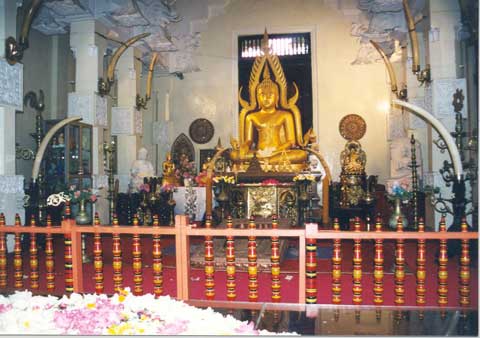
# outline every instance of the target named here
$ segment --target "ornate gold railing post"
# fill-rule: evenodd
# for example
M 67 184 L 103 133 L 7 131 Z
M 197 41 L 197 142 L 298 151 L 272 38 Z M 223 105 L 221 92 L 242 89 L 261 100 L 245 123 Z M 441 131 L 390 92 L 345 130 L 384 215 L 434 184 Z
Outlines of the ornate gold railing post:
M 161 240 L 161 236 L 158 234 L 154 234 L 153 237 L 153 254 L 152 252 L 153 259 L 152 263 L 153 277 L 154 293 L 157 298 L 162 295 L 163 291 L 163 268 L 162 261 Z M 153 228 L 158 230 L 159 226 L 159 219 L 158 215 L 153 215 Z
M 341 267 L 342 260 L 341 243 L 341 239 L 335 238 L 333 241 L 332 269 L 332 304 L 341 304 L 341 278 L 342 274 Z M 340 227 L 338 219 L 339 218 L 335 218 L 333 224 L 333 228 L 335 232 L 340 232 Z
M 426 241 L 423 239 L 419 239 L 417 246 L 417 260 L 416 258 L 417 265 L 417 269 L 416 276 L 417 280 L 416 293 L 416 306 L 424 306 L 426 303 L 426 289 L 425 285 L 426 275 Z M 425 228 L 423 218 L 420 218 L 418 224 L 418 233 L 423 234 Z M 419 318 L 423 320 L 423 310 L 420 314 Z
M 271 282 L 272 294 L 271 296 L 272 302 L 280 302 L 281 296 L 280 292 L 281 288 L 280 275 L 280 257 L 279 240 L 279 236 L 272 236 L 271 239 Z M 278 223 L 277 216 L 273 214 L 272 219 L 272 230 L 278 230 Z
M 1 232 L 0 235 L 0 288 L 5 288 L 7 285 L 7 256 L 6 237 L 4 232 Z M 0 228 L 4 228 L 5 226 L 5 218 L 4 213 L 0 213 Z
M 226 268 L 227 280 L 226 284 L 227 292 L 227 299 L 233 302 L 236 298 L 236 276 L 235 257 L 234 236 L 226 236 Z M 227 219 L 226 225 L 227 229 L 233 229 L 233 224 L 231 215 L 229 215 Z
M 29 250 L 30 254 L 30 288 L 33 290 L 38 290 L 39 286 L 39 280 L 38 257 L 38 253 L 36 235 L 35 233 L 30 233 L 30 246 Z M 35 217 L 32 215 L 30 222 L 30 227 L 36 227 Z
M 94 257 L 93 262 L 94 266 L 94 270 L 95 290 L 96 294 L 102 294 L 104 291 L 104 285 L 103 262 L 103 255 L 102 257 L 103 252 L 101 234 L 96 231 L 94 235 L 93 250 Z M 95 213 L 94 222 L 94 228 L 98 228 L 100 226 L 100 222 L 98 213 Z
M 122 288 L 123 283 L 122 266 L 122 253 L 120 235 L 117 233 L 112 233 L 112 243 L 113 249 L 112 247 L 113 260 L 112 264 L 113 270 L 113 274 L 114 292 L 119 292 Z M 118 228 L 119 225 L 117 216 L 115 213 L 113 221 L 113 229 Z
M 395 289 L 394 287 L 395 294 L 394 303 L 397 305 L 403 305 L 405 302 L 405 289 L 404 285 L 405 277 L 405 271 L 404 240 L 402 239 L 397 239 L 396 243 L 395 258 Z M 403 230 L 403 223 L 402 217 L 398 217 L 397 222 L 397 232 L 402 234 Z
M 354 239 L 353 267 L 353 272 L 352 276 L 353 278 L 353 298 L 352 300 L 353 304 L 358 305 L 362 303 L 362 256 L 361 239 Z M 356 216 L 354 224 L 354 232 L 360 232 L 360 218 Z
M 14 240 L 14 281 L 15 279 L 14 286 L 17 290 L 23 288 L 23 262 L 22 257 L 21 238 L 21 234 L 15 231 Z M 15 226 L 21 226 L 20 216 L 17 213 L 15 216 Z
M 468 307 L 470 304 L 470 263 L 469 244 L 469 240 L 462 240 L 461 243 L 460 270 L 459 273 L 460 279 L 459 286 L 459 304 L 464 307 Z M 468 232 L 468 225 L 463 217 L 461 227 L 461 232 L 464 233 Z
M 55 288 L 55 267 L 54 254 L 53 237 L 51 233 L 47 233 L 45 243 L 45 259 L 46 281 L 46 287 L 49 294 L 53 293 Z M 47 230 L 52 229 L 52 223 L 50 215 L 47 215 Z
M 383 239 L 376 239 L 375 242 L 374 268 L 374 288 L 373 286 L 374 297 L 373 301 L 375 305 L 382 305 L 384 301 L 383 298 L 384 284 L 383 286 L 384 272 L 384 256 Z M 382 221 L 380 217 L 377 217 L 375 224 L 375 232 L 382 233 Z
M 248 280 L 249 278 L 248 287 L 248 298 L 250 302 L 256 302 L 258 299 L 258 282 L 257 277 L 258 273 L 257 268 L 257 249 L 256 236 L 248 236 L 248 254 L 247 252 L 248 260 Z M 255 220 L 252 215 L 249 220 L 248 229 L 252 230 L 256 229 L 256 225 Z
M 447 239 L 440 239 L 439 242 L 438 272 L 438 304 L 441 308 L 448 304 L 448 264 L 447 243 Z M 446 217 L 442 216 L 440 221 L 439 230 L 442 233 L 446 233 L 447 229 L 446 230 L 445 218 Z
M 214 261 L 214 257 L 213 236 L 205 236 L 205 258 L 204 256 L 205 262 L 205 295 L 208 300 L 213 300 L 215 296 L 215 287 L 214 276 L 215 270 Z M 207 217 L 206 222 L 206 228 L 210 229 L 212 225 L 212 221 L 211 217 Z
M 65 279 L 65 290 L 66 294 L 70 294 L 74 292 L 73 279 L 73 265 L 72 242 L 72 237 L 71 233 L 65 233 L 64 238 L 64 257 L 65 273 L 64 271 Z
M 134 295 L 143 295 L 143 289 L 142 282 L 143 284 L 142 266 L 141 249 L 140 236 L 138 233 L 134 233 L 132 237 L 132 263 L 134 287 Z M 133 229 L 138 229 L 139 223 L 137 215 L 135 215 L 133 221 Z

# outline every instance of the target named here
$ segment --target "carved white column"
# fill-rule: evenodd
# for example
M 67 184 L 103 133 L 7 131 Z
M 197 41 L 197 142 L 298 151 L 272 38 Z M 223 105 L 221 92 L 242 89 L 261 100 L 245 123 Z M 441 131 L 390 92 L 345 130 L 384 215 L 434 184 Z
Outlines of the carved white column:
M 93 188 L 99 188 L 98 182 L 105 182 L 103 144 L 104 140 L 109 140 L 108 119 L 108 98 L 98 95 L 97 90 L 97 85 L 99 77 L 103 77 L 103 59 L 107 46 L 107 42 L 95 33 L 97 31 L 105 33 L 104 27 L 91 19 L 87 20 L 72 22 L 70 32 L 70 47 L 74 52 L 76 64 L 75 92 L 69 93 L 68 100 L 68 116 L 82 116 L 82 122 L 92 125 L 92 184 Z M 99 213 L 101 222 L 104 224 L 108 223 L 109 213 L 107 195 L 108 188 L 103 188 L 100 192 L 100 197 L 94 205 L 94 211 Z
M 453 98 L 456 88 L 463 89 L 463 93 L 465 97 L 464 105 L 464 111 L 466 111 L 467 95 L 465 79 L 457 79 L 457 61 L 455 57 L 455 30 L 460 22 L 460 13 L 458 2 L 445 0 L 430 1 L 430 19 L 431 27 L 430 31 L 436 34 L 430 34 L 430 60 L 432 76 L 432 81 L 430 94 L 431 96 L 432 112 L 445 126 L 450 131 L 455 131 L 455 116 L 452 104 Z M 442 154 L 437 147 L 432 144 L 432 171 L 436 177 L 435 182 L 441 189 L 442 196 L 445 198 L 451 197 L 451 187 L 446 187 L 438 172 L 443 165 L 444 160 L 452 162 L 447 150 Z M 438 223 L 441 216 L 439 213 L 435 213 L 435 229 L 438 229 Z M 432 141 L 440 138 L 437 132 L 432 129 Z M 453 219 L 451 215 L 447 215 L 447 227 L 450 226 Z
M 129 47 L 122 55 L 117 65 L 116 73 L 118 93 L 118 106 L 112 108 L 112 134 L 117 136 L 117 148 L 121 156 L 117 157 L 118 164 L 117 171 L 120 184 L 120 191 L 124 192 L 128 188 L 129 174 L 132 162 L 136 159 L 136 155 L 138 150 L 142 145 L 143 124 L 142 113 L 135 108 L 136 103 L 135 98 L 140 88 L 139 77 L 141 70 L 141 64 L 137 59 L 140 55 L 139 51 L 133 47 Z

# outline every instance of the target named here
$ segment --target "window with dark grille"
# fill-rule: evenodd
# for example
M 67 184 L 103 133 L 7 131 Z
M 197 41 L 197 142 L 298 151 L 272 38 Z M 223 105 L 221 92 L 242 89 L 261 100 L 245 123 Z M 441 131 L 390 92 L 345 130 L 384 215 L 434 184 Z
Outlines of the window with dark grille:
M 312 86 L 310 33 L 293 33 L 289 34 L 269 34 L 269 45 L 273 53 L 278 56 L 287 80 L 287 97 L 290 98 L 294 93 L 293 81 L 299 88 L 299 97 L 297 104 L 301 114 L 302 120 L 302 128 L 304 133 L 313 126 L 312 117 Z M 261 51 L 261 42 L 264 35 L 251 35 L 247 36 L 239 36 L 238 41 L 238 60 L 239 88 L 243 87 L 242 94 L 244 99 L 249 100 L 248 87 L 250 73 L 256 56 L 260 55 Z

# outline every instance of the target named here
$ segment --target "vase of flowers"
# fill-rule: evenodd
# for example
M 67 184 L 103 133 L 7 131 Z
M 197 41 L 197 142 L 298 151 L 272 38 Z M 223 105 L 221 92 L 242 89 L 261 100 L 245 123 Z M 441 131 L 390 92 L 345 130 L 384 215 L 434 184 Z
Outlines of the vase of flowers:
M 183 154 L 180 157 L 179 161 L 179 165 L 177 169 L 175 171 L 175 175 L 177 179 L 178 182 L 182 182 L 185 186 L 189 186 L 193 184 L 193 181 L 196 175 L 195 162 L 189 160 L 187 155 Z
M 234 184 L 235 180 L 233 176 L 217 176 L 212 179 L 216 188 L 215 190 L 216 198 L 220 205 L 222 214 L 221 217 L 224 218 L 225 210 L 228 204 L 229 199 L 230 185 Z
M 409 202 L 411 197 L 411 193 L 404 187 L 398 184 L 393 184 L 393 185 L 389 192 L 387 196 L 389 200 L 393 203 L 393 211 L 389 220 L 389 227 L 393 229 L 397 229 L 397 223 L 400 216 L 402 221 L 403 228 L 406 228 L 408 224 L 408 220 L 402 210 L 401 205 Z
M 74 204 L 78 204 L 78 211 L 75 220 L 77 224 L 91 224 L 91 217 L 88 213 L 86 209 L 86 203 L 90 202 L 91 203 L 95 203 L 97 199 L 96 193 L 91 189 L 78 189 L 77 190 L 75 186 L 71 186 L 68 192 L 70 199 L 70 203 Z

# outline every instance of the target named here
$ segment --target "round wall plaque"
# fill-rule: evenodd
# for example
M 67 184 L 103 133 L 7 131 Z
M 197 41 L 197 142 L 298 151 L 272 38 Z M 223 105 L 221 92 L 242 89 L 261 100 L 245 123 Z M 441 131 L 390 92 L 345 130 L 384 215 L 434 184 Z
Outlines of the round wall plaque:
M 189 135 L 193 141 L 199 144 L 203 144 L 209 142 L 212 138 L 214 134 L 214 127 L 212 123 L 208 120 L 204 118 L 195 119 L 191 124 L 189 128 Z
M 339 124 L 339 131 L 343 138 L 349 141 L 354 140 L 358 140 L 362 138 L 365 134 L 366 130 L 366 123 L 364 119 L 360 116 L 356 114 L 349 114 L 342 118 Z

